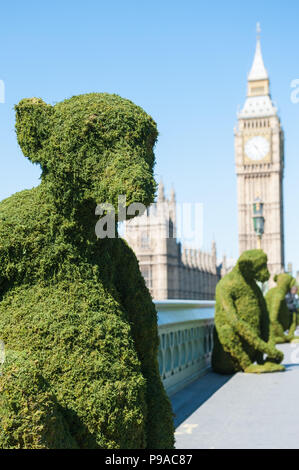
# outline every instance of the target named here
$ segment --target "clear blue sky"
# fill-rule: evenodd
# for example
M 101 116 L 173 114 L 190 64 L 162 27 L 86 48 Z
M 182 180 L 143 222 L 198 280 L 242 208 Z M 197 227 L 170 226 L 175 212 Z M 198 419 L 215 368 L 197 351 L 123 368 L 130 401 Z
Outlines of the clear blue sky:
M 251 0 L 249 5 L 239 1 L 163 0 L 140 1 L 132 0 L 38 1 L 30 0 L 1 3 L 0 52 L 0 79 L 6 82 L 6 103 L 0 105 L 0 123 L 1 175 L 0 200 L 22 189 L 38 185 L 40 170 L 23 157 L 17 144 L 14 129 L 14 104 L 24 97 L 37 96 L 52 104 L 72 95 L 89 92 L 112 92 L 128 98 L 144 108 L 157 121 L 160 134 L 156 150 L 157 163 L 155 171 L 158 180 L 162 176 L 167 189 L 174 184 L 179 202 L 202 202 L 204 206 L 204 246 L 209 247 L 214 235 L 220 255 L 237 256 L 237 214 L 233 130 L 236 120 L 237 106 L 243 104 L 246 92 L 246 77 L 252 62 L 255 48 L 255 25 L 258 20 L 262 28 L 262 47 L 265 64 L 270 74 L 272 97 L 278 106 L 286 137 L 285 156 L 286 161 L 284 187 L 286 261 L 293 261 L 295 269 L 299 269 L 299 207 L 299 105 L 292 104 L 290 97 L 290 81 L 299 77 L 299 0 Z

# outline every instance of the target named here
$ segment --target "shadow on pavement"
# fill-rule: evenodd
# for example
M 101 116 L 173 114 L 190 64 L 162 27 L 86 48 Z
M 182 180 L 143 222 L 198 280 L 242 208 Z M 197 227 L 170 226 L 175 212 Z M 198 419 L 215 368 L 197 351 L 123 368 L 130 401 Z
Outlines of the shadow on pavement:
M 233 377 L 233 375 L 221 375 L 211 371 L 194 382 L 182 390 L 173 395 L 171 398 L 172 407 L 175 414 L 174 423 L 176 428 L 194 412 L 198 408 L 214 394 L 219 389 Z
M 297 363 L 289 363 L 287 364 L 283 363 L 284 367 L 285 365 L 286 370 L 294 368 L 298 368 L 299 366 L 299 364 Z

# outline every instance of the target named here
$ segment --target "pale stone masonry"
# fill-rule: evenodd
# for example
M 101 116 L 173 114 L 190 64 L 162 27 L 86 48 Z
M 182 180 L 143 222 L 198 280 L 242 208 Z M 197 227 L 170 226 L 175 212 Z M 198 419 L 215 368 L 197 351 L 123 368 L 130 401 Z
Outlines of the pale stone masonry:
M 269 77 L 263 61 L 259 35 L 258 33 L 255 56 L 252 67 L 248 76 L 248 89 L 246 101 L 241 111 L 238 115 L 238 124 L 235 130 L 235 159 L 237 179 L 239 238 L 239 254 L 246 250 L 257 248 L 257 239 L 253 225 L 253 203 L 256 198 L 260 198 L 264 204 L 265 226 L 261 244 L 261 248 L 267 253 L 269 270 L 272 276 L 284 270 L 284 235 L 283 212 L 283 183 L 284 161 L 284 136 L 277 110 L 272 101 L 269 89 Z
M 125 233 L 124 237 L 135 253 L 139 262 L 140 269 L 153 298 L 157 300 L 170 299 L 197 299 L 214 300 L 216 284 L 220 277 L 216 256 L 216 243 L 212 243 L 211 252 L 183 247 L 176 237 L 177 230 L 176 215 L 176 200 L 174 190 L 172 190 L 169 200 L 165 197 L 163 184 L 160 182 L 157 201 L 143 215 L 135 218 L 126 223 Z

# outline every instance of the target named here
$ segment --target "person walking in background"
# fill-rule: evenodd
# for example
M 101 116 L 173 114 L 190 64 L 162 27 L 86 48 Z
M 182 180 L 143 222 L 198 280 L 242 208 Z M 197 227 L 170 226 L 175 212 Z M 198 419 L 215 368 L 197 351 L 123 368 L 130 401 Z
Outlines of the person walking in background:
M 293 286 L 294 290 L 294 299 L 296 300 L 294 300 L 296 308 L 296 313 L 297 325 L 299 325 L 299 299 L 298 290 L 298 286 Z
M 290 290 L 287 294 L 285 298 L 286 300 L 287 306 L 290 312 L 290 321 L 289 324 L 291 329 L 295 331 L 298 324 L 298 320 L 297 313 L 298 315 L 299 303 L 298 288 L 295 284 L 295 286 L 292 286 Z
M 298 288 L 297 286 L 292 286 L 290 290 L 286 295 L 286 300 L 288 308 L 291 314 L 296 313 L 297 313 L 299 305 Z

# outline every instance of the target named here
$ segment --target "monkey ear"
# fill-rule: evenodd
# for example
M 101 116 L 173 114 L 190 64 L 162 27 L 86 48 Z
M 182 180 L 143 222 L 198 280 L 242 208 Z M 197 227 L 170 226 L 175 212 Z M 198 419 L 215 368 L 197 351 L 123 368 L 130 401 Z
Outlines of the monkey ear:
M 273 278 L 274 282 L 277 282 L 278 280 L 278 276 L 276 273 Z
M 45 141 L 50 137 L 51 131 L 51 117 L 53 113 L 53 107 L 47 104 L 39 98 L 22 99 L 15 107 L 16 115 L 16 130 L 18 142 L 25 156 L 35 163 L 45 164 L 45 156 L 42 151 Z

